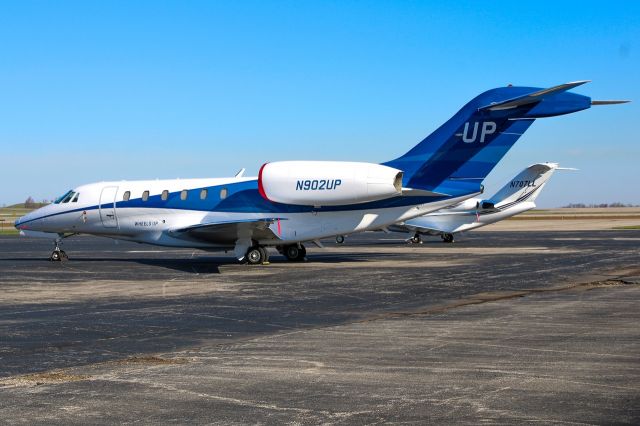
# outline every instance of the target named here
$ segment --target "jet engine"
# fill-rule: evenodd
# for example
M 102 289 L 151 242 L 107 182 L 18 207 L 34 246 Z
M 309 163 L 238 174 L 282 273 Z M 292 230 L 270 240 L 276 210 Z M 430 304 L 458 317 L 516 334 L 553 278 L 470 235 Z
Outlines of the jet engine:
M 323 206 L 350 205 L 391 198 L 402 194 L 402 171 L 379 164 L 354 162 L 310 161 L 284 161 L 264 164 L 260 170 L 258 180 L 260 194 L 266 199 L 273 202 L 298 205 Z

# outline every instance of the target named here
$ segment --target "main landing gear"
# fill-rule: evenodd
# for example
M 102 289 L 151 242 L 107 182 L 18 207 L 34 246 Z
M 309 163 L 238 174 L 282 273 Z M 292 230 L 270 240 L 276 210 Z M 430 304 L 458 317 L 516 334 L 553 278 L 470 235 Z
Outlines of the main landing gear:
M 246 261 L 250 265 L 265 264 L 269 264 L 269 254 L 266 248 L 262 246 L 255 245 L 249 248 L 245 256 Z
M 440 235 L 442 236 L 441 237 L 444 243 L 453 243 L 454 241 L 454 235 L 450 233 L 444 233 Z
M 269 264 L 269 253 L 266 247 L 256 244 L 255 244 L 246 251 L 243 261 L 250 265 Z M 275 246 L 279 253 L 286 257 L 288 261 L 299 262 L 304 261 L 306 257 L 306 248 L 301 244 L 289 244 L 291 245 L 279 246 Z
M 244 259 L 249 265 L 268 264 L 269 262 L 269 254 L 265 246 L 255 245 L 247 250 Z M 278 246 L 275 248 L 290 261 L 296 262 L 300 262 L 304 260 L 306 256 L 306 248 L 301 244 L 290 244 L 292 245 Z
M 304 261 L 306 254 L 306 248 L 301 244 L 290 244 L 292 245 L 281 246 L 277 247 L 278 251 L 286 257 L 288 261 L 299 262 Z
M 65 251 L 61 250 L 59 246 L 61 242 L 63 237 L 58 237 L 54 242 L 54 249 L 52 253 L 49 258 L 50 261 L 59 261 L 68 260 L 68 257 Z

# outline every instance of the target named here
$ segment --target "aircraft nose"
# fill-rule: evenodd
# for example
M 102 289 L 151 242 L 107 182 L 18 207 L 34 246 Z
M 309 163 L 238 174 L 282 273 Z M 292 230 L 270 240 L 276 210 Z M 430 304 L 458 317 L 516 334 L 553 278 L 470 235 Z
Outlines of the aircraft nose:
M 36 216 L 35 212 L 31 212 L 17 219 L 14 223 L 14 227 L 20 230 L 27 229 L 27 228 L 32 229 L 33 227 L 36 223 L 32 221 L 36 218 Z M 28 225 L 26 224 L 29 222 L 33 222 Z
M 21 225 L 28 220 L 28 216 L 30 215 L 26 215 L 24 216 L 20 217 L 14 221 L 14 226 L 16 229 L 20 229 Z

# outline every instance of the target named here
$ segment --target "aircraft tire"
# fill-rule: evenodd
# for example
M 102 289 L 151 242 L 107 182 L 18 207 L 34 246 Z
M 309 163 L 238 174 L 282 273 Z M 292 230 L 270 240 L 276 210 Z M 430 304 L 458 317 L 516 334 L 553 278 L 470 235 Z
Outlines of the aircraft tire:
M 52 261 L 61 261 L 61 255 L 59 251 L 53 251 L 49 259 Z
M 345 240 L 345 239 L 344 235 L 339 235 L 335 237 L 335 239 L 337 244 L 343 244 Z
M 245 256 L 246 261 L 250 265 L 255 265 L 263 263 L 264 259 L 264 249 L 258 246 L 254 246 L 249 248 Z
M 293 244 L 284 247 L 284 254 L 286 258 L 290 261 L 298 262 L 303 261 L 306 255 L 306 250 L 303 245 L 298 246 L 297 244 Z
M 259 250 L 260 250 L 263 256 L 262 264 L 270 262 L 269 261 L 269 253 L 266 247 L 260 246 L 259 245 Z
M 453 243 L 454 241 L 454 235 L 450 233 L 447 233 L 442 235 L 442 238 L 445 243 Z
M 284 254 L 287 259 L 291 261 L 295 261 L 298 259 L 300 250 L 299 250 L 298 246 L 294 244 L 295 245 L 290 245 L 285 247 L 284 250 Z

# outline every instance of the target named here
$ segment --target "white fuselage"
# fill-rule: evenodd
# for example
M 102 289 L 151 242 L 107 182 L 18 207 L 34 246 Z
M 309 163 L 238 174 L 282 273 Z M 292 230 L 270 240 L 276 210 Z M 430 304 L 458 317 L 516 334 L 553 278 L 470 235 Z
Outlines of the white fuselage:
M 522 202 L 503 210 L 484 212 L 482 210 L 470 209 L 462 211 L 449 211 L 446 208 L 440 211 L 433 212 L 423 216 L 406 221 L 403 226 L 406 230 L 415 231 L 426 234 L 436 235 L 444 233 L 452 234 L 460 232 L 468 231 L 500 221 L 537 207 L 534 202 Z
M 233 241 L 224 239 L 219 242 L 211 241 L 194 241 L 177 238 L 170 231 L 201 224 L 234 222 L 262 218 L 280 218 L 276 223 L 272 223 L 268 226 L 277 238 L 266 238 L 255 242 L 264 245 L 279 245 L 320 239 L 337 235 L 376 229 L 395 223 L 408 220 L 459 202 L 476 194 L 428 202 L 421 198 L 421 204 L 407 204 L 400 206 L 379 206 L 353 205 L 348 208 L 328 210 L 310 208 L 305 211 L 267 211 L 254 207 L 255 197 L 243 204 L 242 191 L 233 189 L 244 184 L 248 187 L 255 183 L 256 178 L 222 178 L 218 179 L 190 179 L 104 182 L 84 185 L 74 189 L 78 199 L 46 206 L 26 215 L 16 222 L 16 227 L 26 233 L 34 231 L 49 233 L 53 239 L 62 234 L 89 234 L 158 245 L 210 249 L 226 249 L 234 247 Z M 163 201 L 163 193 L 168 194 L 167 199 Z M 225 203 L 233 199 L 231 206 Z

